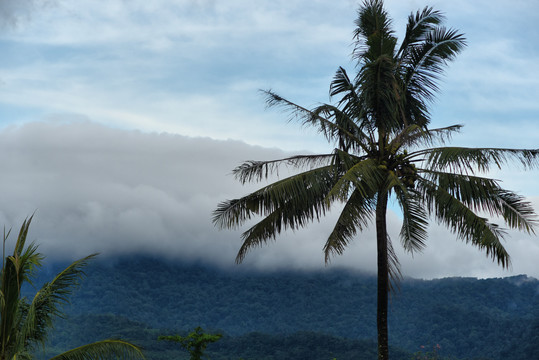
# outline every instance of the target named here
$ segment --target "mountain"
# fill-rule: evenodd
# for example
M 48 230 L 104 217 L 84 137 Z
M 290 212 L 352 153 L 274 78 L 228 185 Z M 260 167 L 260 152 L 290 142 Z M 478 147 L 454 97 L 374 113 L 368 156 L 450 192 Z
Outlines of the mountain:
M 239 267 L 228 270 L 193 264 L 185 264 L 144 257 L 127 257 L 120 259 L 103 259 L 92 264 L 86 270 L 87 277 L 72 299 L 72 305 L 67 308 L 68 319 L 58 323 L 59 330 L 66 327 L 88 339 L 95 335 L 103 337 L 123 334 L 120 326 L 107 335 L 102 321 L 125 323 L 124 329 L 137 327 L 152 334 L 182 332 L 200 326 L 206 330 L 224 332 L 230 339 L 211 346 L 225 348 L 232 339 L 247 339 L 254 334 L 264 334 L 268 342 L 276 336 L 283 340 L 292 337 L 307 339 L 306 332 L 312 337 L 326 335 L 328 341 L 360 341 L 374 343 L 376 332 L 376 277 L 337 268 L 314 272 L 249 272 Z M 410 353 L 440 345 L 440 355 L 462 359 L 532 359 L 539 346 L 539 281 L 523 275 L 513 277 L 496 279 L 454 278 L 431 280 L 404 279 L 391 298 L 389 322 L 390 330 L 390 343 L 397 349 Z M 50 278 L 60 267 L 55 263 L 42 273 Z M 55 336 L 53 347 L 58 347 L 64 341 Z M 71 328 L 77 324 L 85 329 L 78 331 Z M 346 346 L 342 343 L 337 348 Z

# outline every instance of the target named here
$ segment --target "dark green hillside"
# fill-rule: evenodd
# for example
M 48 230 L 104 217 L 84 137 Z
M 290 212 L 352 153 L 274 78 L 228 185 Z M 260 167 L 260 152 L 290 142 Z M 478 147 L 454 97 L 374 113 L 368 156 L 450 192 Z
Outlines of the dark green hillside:
M 242 359 L 247 360 L 279 360 L 283 359 L 328 360 L 335 358 L 342 360 L 370 359 L 376 356 L 376 342 L 368 340 L 351 340 L 313 332 L 299 332 L 287 335 L 273 335 L 256 332 L 238 336 L 231 336 L 226 334 L 217 342 L 208 346 L 207 353 L 212 360 Z M 145 349 L 145 356 L 152 360 L 167 360 L 171 359 L 188 360 L 190 355 L 173 343 L 156 341 L 158 335 L 172 332 L 168 330 L 159 330 L 150 328 L 141 323 L 132 321 L 120 316 L 110 314 L 106 315 L 78 315 L 64 321 L 59 322 L 56 331 L 50 340 L 46 353 L 39 352 L 35 355 L 40 359 L 46 359 L 67 347 L 100 339 L 105 335 L 129 339 Z M 392 347 L 391 352 L 394 360 L 410 360 L 411 354 Z
M 184 331 L 200 326 L 206 329 L 220 330 L 233 339 L 255 332 L 271 335 L 295 336 L 304 331 L 335 336 L 343 339 L 373 341 L 375 334 L 375 277 L 346 271 L 329 269 L 318 272 L 245 273 L 241 267 L 228 271 L 200 266 L 177 264 L 145 258 L 126 258 L 111 265 L 102 260 L 87 268 L 87 278 L 72 300 L 73 305 L 68 311 L 73 319 L 90 314 L 107 314 L 123 316 L 113 334 L 129 337 L 123 332 L 140 326 L 155 334 L 154 329 L 170 329 Z M 390 315 L 390 335 L 392 345 L 410 352 L 418 351 L 421 345 L 430 346 L 440 343 L 442 355 L 471 359 L 507 359 L 529 359 L 531 350 L 539 348 L 539 281 L 522 276 L 512 278 L 479 280 L 468 278 L 453 278 L 429 281 L 407 279 L 402 282 L 400 292 L 391 300 Z M 96 318 L 89 318 L 81 336 L 86 338 L 93 334 L 105 334 Z M 225 340 L 214 347 L 226 347 Z M 128 319 L 133 323 L 120 324 Z

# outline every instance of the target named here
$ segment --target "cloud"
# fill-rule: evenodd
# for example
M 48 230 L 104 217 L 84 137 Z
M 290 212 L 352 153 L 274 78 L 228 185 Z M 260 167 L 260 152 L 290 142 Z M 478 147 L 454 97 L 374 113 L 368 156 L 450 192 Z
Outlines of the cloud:
M 209 136 L 222 139 L 233 138 L 262 143 L 267 146 L 283 137 L 284 122 L 271 120 L 279 115 L 263 115 L 264 101 L 257 91 L 261 88 L 285 89 L 284 94 L 308 105 L 327 99 L 327 85 L 343 54 L 348 54 L 351 28 L 342 21 L 320 22 L 319 18 L 336 19 L 338 13 L 348 14 L 351 25 L 354 16 L 352 4 L 333 5 L 321 12 L 322 3 L 292 2 L 196 1 L 112 1 L 96 6 L 94 1 L 81 0 L 76 2 L 60 2 L 56 11 L 43 11 L 22 29 L 8 37 L 10 45 L 9 56 L 0 61 L 2 67 L 0 97 L 4 107 L 12 110 L 7 118 L 19 123 L 32 118 L 45 118 L 55 113 L 81 113 L 105 124 L 146 131 L 165 131 L 194 136 Z M 320 63 L 328 68 L 320 72 Z M 321 84 L 324 91 L 315 91 Z M 324 55 L 320 56 L 320 48 L 324 48 Z M 288 140 L 291 147 L 296 140 Z M 304 60 L 317 58 L 316 62 Z
M 16 230 L 24 218 L 37 210 L 30 237 L 38 242 L 48 258 L 56 259 L 80 257 L 98 251 L 105 256 L 116 256 L 120 254 L 149 254 L 177 259 L 207 262 L 221 266 L 233 266 L 235 255 L 241 244 L 240 231 L 217 230 L 211 222 L 211 214 L 220 201 L 238 197 L 255 189 L 257 185 L 241 186 L 230 174 L 232 169 L 244 160 L 281 158 L 290 154 L 278 149 L 253 146 L 239 141 L 189 137 L 164 133 L 150 133 L 106 127 L 83 118 L 64 115 L 52 120 L 4 128 L 0 133 L 0 160 L 2 175 L 0 223 Z M 455 236 L 439 226 L 432 225 L 427 249 L 413 258 L 402 250 L 398 240 L 400 221 L 397 215 L 389 212 L 389 233 L 400 258 L 404 275 L 427 278 L 446 276 L 498 276 L 525 273 L 539 278 L 536 262 L 539 252 L 538 238 L 515 234 L 507 242 L 508 249 L 513 256 L 513 272 L 502 271 L 478 250 L 455 240 Z M 242 267 L 264 269 L 324 269 L 322 248 L 339 211 L 333 211 L 320 223 L 311 224 L 307 228 L 283 234 L 276 241 L 249 253 Z M 374 272 L 376 267 L 374 231 L 373 226 L 359 235 L 343 255 L 332 259 L 331 267 L 348 267 Z
M 89 0 L 53 2 L 54 10 L 42 5 L 50 2 L 25 0 L 5 2 L 32 12 L 33 16 L 17 31 L 4 34 L 5 55 L 0 61 L 1 72 L 0 100 L 6 121 L 18 123 L 45 118 L 59 112 L 84 114 L 101 123 L 125 129 L 178 133 L 190 136 L 208 136 L 219 139 L 233 138 L 264 146 L 276 146 L 289 150 L 309 148 L 315 151 L 326 145 L 313 134 L 306 132 L 291 134 L 279 111 L 264 112 L 264 99 L 257 94 L 258 89 L 272 89 L 287 98 L 307 107 L 328 101 L 328 86 L 337 67 L 342 65 L 353 73 L 353 64 L 349 61 L 354 23 L 358 2 L 349 0 L 333 3 L 325 1 L 196 1 L 144 0 L 96 2 Z M 396 33 L 401 39 L 408 14 L 428 4 L 446 13 L 448 26 L 453 26 L 464 32 L 469 40 L 469 46 L 450 67 L 441 84 L 441 93 L 433 108 L 433 126 L 466 123 L 463 138 L 467 144 L 486 143 L 497 146 L 515 147 L 524 141 L 534 147 L 533 131 L 518 135 L 516 130 L 509 136 L 504 136 L 509 120 L 513 129 L 535 124 L 537 110 L 538 74 L 534 69 L 539 57 L 534 41 L 537 33 L 537 5 L 532 2 L 516 1 L 509 7 L 503 1 L 406 1 L 386 0 L 385 4 L 395 23 Z
M 96 251 L 107 253 L 138 251 L 183 256 L 211 257 L 211 253 L 220 254 L 231 245 L 215 240 L 219 235 L 210 222 L 211 212 L 219 201 L 231 196 L 231 190 L 240 190 L 240 186 L 229 175 L 231 170 L 244 156 L 265 158 L 283 154 L 277 150 L 268 150 L 234 141 L 217 141 L 206 138 L 192 138 L 167 134 L 150 134 L 109 128 L 83 120 L 72 122 L 60 120 L 56 122 L 37 122 L 4 129 L 0 135 L 1 160 L 4 176 L 0 200 L 4 205 L 0 218 L 5 225 L 16 227 L 18 222 L 37 209 L 34 231 L 49 256 L 77 256 Z M 233 252 L 225 251 L 233 261 Z
M 32 13 L 41 9 L 50 7 L 57 3 L 55 0 L 2 0 L 0 3 L 0 28 L 8 28 L 15 27 L 24 21 L 28 21 L 31 17 Z

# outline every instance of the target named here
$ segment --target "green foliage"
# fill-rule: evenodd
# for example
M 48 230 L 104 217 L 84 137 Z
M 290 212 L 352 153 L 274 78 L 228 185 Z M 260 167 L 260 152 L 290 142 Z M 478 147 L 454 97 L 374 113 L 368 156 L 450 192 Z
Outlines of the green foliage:
M 208 345 L 217 341 L 222 338 L 222 334 L 214 334 L 204 333 L 202 327 L 196 327 L 193 331 L 186 336 L 175 335 L 171 336 L 159 336 L 157 340 L 163 340 L 175 342 L 179 343 L 181 347 L 188 351 L 191 355 L 190 360 L 201 360 L 205 350 Z
M 32 351 L 36 349 L 36 345 L 44 345 L 55 318 L 63 316 L 62 307 L 69 302 L 69 296 L 78 285 L 83 274 L 82 268 L 96 255 L 91 255 L 74 262 L 54 277 L 52 281 L 45 283 L 30 302 L 23 296 L 21 291 L 24 283 L 30 283 L 38 267 L 42 265 L 43 256 L 38 252 L 35 244 L 26 244 L 27 237 L 32 217 L 23 222 L 12 255 L 6 256 L 5 249 L 9 233 L 4 234 L 3 245 L 3 259 L 0 277 L 0 359 L 30 359 Z M 76 360 L 103 359 L 109 357 L 118 357 L 126 359 L 138 359 L 143 357 L 139 348 L 129 343 L 119 340 L 105 340 L 70 350 L 54 357 L 51 359 Z
M 108 339 L 80 346 L 64 352 L 59 355 L 53 357 L 49 360 L 84 360 L 105 359 L 109 358 L 114 359 L 135 359 L 144 358 L 139 348 L 128 342 L 122 340 Z
M 270 345 L 260 345 L 260 351 L 250 357 L 240 352 L 233 358 L 228 342 L 253 332 L 263 333 L 276 339 L 303 331 L 326 334 L 348 340 L 364 339 L 372 342 L 376 329 L 376 278 L 370 275 L 330 268 L 312 272 L 285 271 L 266 273 L 240 267 L 227 270 L 175 263 L 153 258 L 128 257 L 124 259 L 106 259 L 95 261 L 86 268 L 88 276 L 82 288 L 73 295 L 71 305 L 65 309 L 69 319 L 56 321 L 55 331 L 50 334 L 47 353 L 52 355 L 69 348 L 106 338 L 122 338 L 140 345 L 149 359 L 181 358 L 182 352 L 176 344 L 154 341 L 160 333 L 187 335 L 197 324 L 213 333 L 219 332 L 229 334 L 207 348 L 212 360 L 218 360 L 215 355 L 231 354 L 231 358 L 257 359 L 271 355 Z M 539 311 L 538 280 L 523 276 L 501 279 L 450 278 L 430 281 L 405 279 L 401 282 L 399 294 L 391 300 L 388 322 L 392 345 L 413 354 L 420 344 L 440 343 L 443 355 L 463 359 L 487 358 L 493 360 L 529 360 L 539 346 Z M 355 358 L 335 351 L 324 360 L 334 357 L 343 360 Z M 358 353 L 363 352 L 361 346 L 349 345 Z M 297 342 L 296 347 L 314 347 Z M 42 281 L 43 271 L 34 283 Z M 49 273 L 61 268 L 57 264 Z M 316 348 L 322 356 L 324 349 Z M 237 343 L 244 349 L 251 347 Z M 185 360 L 190 356 L 185 350 Z
M 317 332 L 300 331 L 288 334 L 271 334 L 255 332 L 234 336 L 223 333 L 223 337 L 217 342 L 206 348 L 205 355 L 212 360 L 229 360 L 233 359 L 256 360 L 279 360 L 284 359 L 327 360 L 335 357 L 340 360 L 370 359 L 376 356 L 376 342 L 368 340 L 347 339 Z M 119 316 L 109 315 L 93 316 L 82 315 L 62 322 L 59 326 L 59 336 L 69 342 L 72 334 L 77 334 L 78 339 L 89 336 L 84 328 L 93 327 L 96 333 L 121 335 L 131 339 L 137 339 L 137 343 L 143 346 L 147 358 L 153 360 L 190 360 L 190 354 L 173 342 L 161 341 L 155 341 L 158 333 L 170 332 L 170 330 L 151 328 L 145 324 L 133 322 Z M 393 347 L 391 350 L 396 360 L 409 360 L 412 353 Z M 177 331 L 185 337 L 189 332 Z M 82 335 L 78 336 L 77 331 L 83 331 Z M 45 359 L 41 356 L 38 360 Z

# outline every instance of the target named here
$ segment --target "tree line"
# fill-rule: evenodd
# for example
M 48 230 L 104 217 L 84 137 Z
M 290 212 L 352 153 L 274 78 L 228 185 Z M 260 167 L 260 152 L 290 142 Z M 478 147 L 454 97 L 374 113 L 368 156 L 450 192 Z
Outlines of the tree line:
M 373 334 L 376 329 L 376 278 L 372 275 L 330 268 L 316 272 L 302 272 L 286 271 L 270 273 L 241 271 L 241 267 L 226 271 L 215 267 L 167 261 L 162 259 L 130 256 L 122 259 L 100 259 L 86 269 L 87 277 L 84 285 L 72 296 L 72 306 L 65 310 L 75 324 L 92 324 L 92 321 L 76 321 L 80 316 L 106 314 L 126 319 L 140 324 L 144 327 L 163 330 L 149 339 L 154 342 L 158 335 L 184 333 L 198 326 L 211 332 L 220 332 L 231 337 L 244 336 L 252 332 L 275 336 L 286 336 L 304 331 L 351 340 L 374 341 Z M 442 345 L 442 355 L 466 359 L 482 356 L 491 359 L 504 359 L 506 351 L 528 351 L 538 345 L 534 330 L 539 322 L 539 280 L 523 276 L 500 279 L 451 278 L 434 280 L 403 279 L 400 289 L 389 305 L 389 330 L 393 346 L 411 354 L 420 350 L 420 346 Z M 72 332 L 88 338 L 100 334 L 101 322 Z M 515 355 L 512 359 L 526 359 Z M 63 341 L 66 336 L 54 338 Z M 220 341 L 208 348 L 219 346 Z

